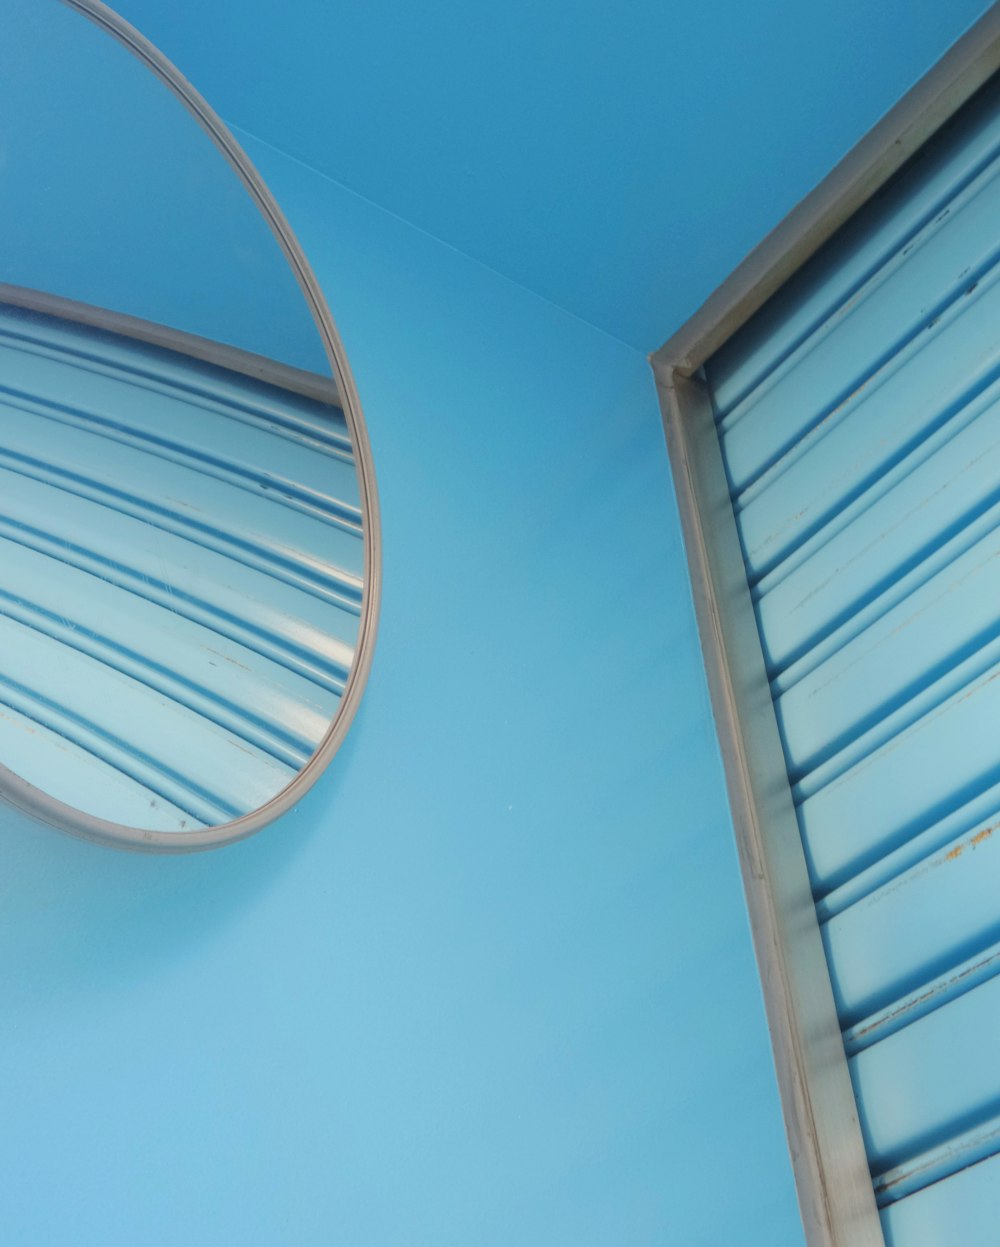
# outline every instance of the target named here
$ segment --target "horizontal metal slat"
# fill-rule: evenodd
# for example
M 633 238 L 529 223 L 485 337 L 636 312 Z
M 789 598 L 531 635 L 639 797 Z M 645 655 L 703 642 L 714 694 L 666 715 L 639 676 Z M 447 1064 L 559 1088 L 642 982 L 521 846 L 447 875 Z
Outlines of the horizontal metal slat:
M 118 515 L 110 526 L 101 506 L 69 494 L 61 498 L 58 511 L 53 510 L 50 488 L 0 468 L 0 535 L 93 573 L 252 648 L 336 692 L 341 692 L 352 662 L 359 617 L 285 585 L 277 602 L 262 573 L 166 532 L 151 533 L 149 526 L 128 515 Z
M 350 608 L 361 600 L 361 545 L 357 536 L 316 518 L 272 504 L 264 497 L 253 498 L 227 483 L 68 426 L 53 425 L 36 414 L 18 409 L 0 398 L 0 465 L 50 486 L 51 507 L 60 506 L 59 491 L 72 493 L 218 552 L 278 579 Z
M 1000 637 L 994 634 L 972 648 L 970 653 L 923 687 L 896 709 L 882 717 L 870 728 L 843 749 L 807 773 L 792 786 L 793 799 L 799 806 L 859 766 L 881 749 L 887 749 L 912 726 L 929 717 L 953 696 L 959 696 L 1000 662 Z
M 829 765 L 845 770 L 938 702 L 942 701 L 970 678 L 966 665 L 1000 634 L 1000 529 L 993 530 L 776 699 L 776 708 L 783 733 L 791 779 L 806 776 L 821 763 L 835 755 Z
M 993 943 L 906 993 L 843 1031 L 844 1051 L 850 1056 L 857 1054 L 912 1024 L 931 1012 L 945 1007 L 960 996 L 997 976 L 1000 971 L 1000 943 Z
M 1000 908 L 997 904 L 997 881 L 1000 877 L 1000 810 L 864 899 L 831 918 L 823 928 L 839 1011 L 845 1027 L 867 1018 L 971 960 L 1000 940 Z M 936 995 L 947 995 L 939 983 Z
M 258 808 L 279 793 L 299 769 L 285 765 L 202 716 L 118 670 L 0 614 L 0 652 L 4 657 L 0 678 L 0 699 L 112 764 L 207 824 L 222 822 Z
M 127 373 L 110 373 L 77 366 L 73 358 L 62 353 L 25 350 L 20 342 L 0 334 L 0 391 L 50 419 L 166 457 L 195 471 L 211 472 L 256 494 L 265 489 L 291 503 L 311 504 L 317 514 L 360 525 L 359 487 L 352 459 L 317 454 L 314 446 L 279 434 L 272 426 L 250 424 L 234 418 L 235 410 L 220 403 L 196 403 L 182 391 L 159 390 L 136 385 Z
M 844 882 L 817 900 L 817 913 L 821 922 L 826 922 L 925 861 L 943 847 L 949 847 L 967 833 L 992 820 L 1000 805 L 1000 782 L 996 782 L 934 821 L 927 827 L 869 866 L 846 878 Z
M 944 1180 L 965 1168 L 992 1157 L 1000 1151 L 1000 1119 L 995 1116 L 969 1129 L 952 1134 L 943 1142 L 879 1175 L 874 1184 L 877 1202 L 881 1208 L 931 1184 Z
M 864 385 L 933 319 L 992 268 L 1000 251 L 994 223 L 1000 210 L 1000 163 L 994 163 L 935 217 L 857 293 L 788 358 L 769 379 L 764 395 L 753 395 L 753 409 L 742 415 L 739 407 L 723 426 L 726 461 L 735 496 L 749 499 L 751 485 Z
M 877 1175 L 948 1142 L 952 1137 L 966 1134 L 991 1123 L 1000 1111 L 1000 1068 L 992 1039 L 1000 1028 L 1000 978 L 994 978 L 852 1058 L 851 1063 L 873 1173 Z
M 71 361 L 76 368 L 89 370 L 171 398 L 221 412 L 229 418 L 309 446 L 316 453 L 331 454 L 341 458 L 352 456 L 350 436 L 342 409 L 199 360 L 109 332 L 0 303 L 0 336 L 19 349 Z
M 750 575 L 759 580 L 882 478 L 884 474 L 1000 376 L 1000 347 L 995 328 L 1000 321 L 1000 272 L 1000 267 L 924 331 L 886 369 L 842 407 L 837 416 L 806 436 L 794 456 L 738 514 Z
M 1000 1157 L 993 1156 L 889 1205 L 881 1214 L 888 1247 L 997 1247 L 997 1226 L 1000 1222 Z
M 780 694 L 939 570 L 948 565 L 997 521 L 986 514 L 1000 503 L 1000 383 L 992 387 L 903 463 L 895 479 L 883 481 L 875 499 L 857 509 L 850 521 L 825 543 L 812 546 L 807 559 L 771 586 L 758 600 L 757 609 L 769 666 L 776 679 L 775 690 Z
M 920 152 L 799 274 L 791 279 L 734 338 L 716 353 L 707 368 L 717 411 L 722 418 L 766 380 L 795 347 L 825 321 L 924 225 L 940 212 L 961 188 L 1000 152 L 994 114 L 1000 87 L 985 88 L 979 101 L 943 129 L 933 149 Z
M 804 801 L 799 808 L 800 825 L 816 893 L 822 894 L 1000 780 L 1000 755 L 996 747 L 996 725 L 1000 720 L 1000 668 L 999 664 L 840 777 Z
M 83 808 L 109 821 L 161 831 L 196 830 L 205 825 L 188 811 L 177 806 L 122 771 L 37 721 L 22 714 L 2 702 L 3 692 L 0 688 L 0 757 L 6 767 L 69 806 Z
M 203 625 L 121 589 L 106 580 L 0 537 L 0 611 L 153 687 L 291 765 L 302 766 L 320 742 L 339 704 L 339 697 L 277 663 Z

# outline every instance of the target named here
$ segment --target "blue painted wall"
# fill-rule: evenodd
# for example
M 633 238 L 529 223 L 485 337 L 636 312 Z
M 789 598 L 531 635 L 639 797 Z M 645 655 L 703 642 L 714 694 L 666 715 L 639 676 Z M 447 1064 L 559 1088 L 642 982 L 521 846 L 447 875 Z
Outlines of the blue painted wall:
M 671 331 L 743 253 L 937 54 L 977 6 L 923 6 L 916 35 L 889 43 L 904 8 L 848 6 L 806 18 L 776 3 L 767 39 L 736 11 L 703 17 L 716 51 L 692 58 L 632 12 L 563 22 L 509 10 L 523 34 L 492 40 L 500 10 L 450 43 L 454 14 L 425 9 L 415 31 L 401 12 L 321 10 L 301 4 L 291 38 L 272 27 L 288 5 L 193 9 L 124 3 L 219 106 L 247 125 L 274 114 L 274 138 L 288 147 L 324 133 L 439 210 L 453 196 L 455 219 L 482 239 L 448 238 L 538 289 L 533 293 L 243 133 L 322 280 L 353 363 L 375 452 L 384 523 L 384 606 L 371 685 L 346 745 L 306 800 L 277 826 L 231 849 L 180 860 L 118 855 L 3 817 L 0 1069 L 5 1243 L 99 1244 L 528 1244 L 792 1247 L 802 1240 L 655 398 L 644 356 L 551 300 L 649 348 Z M 304 119 L 311 93 L 342 81 L 351 107 Z M 470 68 L 440 84 L 425 62 L 432 44 Z M 365 73 L 388 92 L 380 112 L 356 88 Z M 808 109 L 788 109 L 790 87 L 818 81 Z M 677 170 L 694 156 L 707 184 L 679 184 Z M 380 29 L 366 61 L 347 35 Z M 859 66 L 851 90 L 841 90 L 846 63 Z M 413 217 L 448 237 L 446 219 Z M 658 138 L 669 115 L 679 147 Z
M 385 600 L 371 685 L 346 745 L 304 803 L 273 828 L 231 849 L 179 860 L 100 850 L 4 815 L 0 1059 L 4 1244 L 399 1245 L 793 1244 L 802 1241 L 650 372 L 643 356 L 281 156 L 249 143 L 311 256 L 343 329 L 370 425 L 383 507 Z
M 630 0 L 625 5 L 596 0 L 431 0 L 409 5 L 392 0 L 204 0 L 195 6 L 155 0 L 117 0 L 119 10 L 149 34 L 196 82 L 223 116 L 528 287 L 647 352 L 657 347 L 988 6 L 988 0 L 699 0 Z

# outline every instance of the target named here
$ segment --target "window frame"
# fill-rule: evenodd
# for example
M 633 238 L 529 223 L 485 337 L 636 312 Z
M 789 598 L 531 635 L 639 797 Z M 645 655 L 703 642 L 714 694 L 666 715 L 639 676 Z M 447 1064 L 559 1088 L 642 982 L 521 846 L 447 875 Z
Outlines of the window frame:
M 778 1085 L 807 1243 L 812 1247 L 885 1247 L 789 781 L 709 394 L 698 370 L 1000 67 L 1000 3 L 995 3 L 787 217 L 763 240 L 687 322 L 650 359 L 658 389 L 697 618 L 774 1055 Z

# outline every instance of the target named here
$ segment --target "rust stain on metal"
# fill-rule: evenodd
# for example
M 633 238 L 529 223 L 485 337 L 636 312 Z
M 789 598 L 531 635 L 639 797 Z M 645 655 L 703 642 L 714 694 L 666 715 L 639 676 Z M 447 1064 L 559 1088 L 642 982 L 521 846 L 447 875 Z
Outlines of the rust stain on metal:
M 946 996 L 960 987 L 969 977 L 981 972 L 995 960 L 997 955 L 995 953 L 929 985 L 918 994 L 907 998 L 854 1032 L 855 1043 L 862 1047 L 870 1046 L 860 1042 L 875 1032 L 883 1030 L 915 1010 L 942 995 Z
M 874 373 L 868 375 L 813 428 L 820 428 L 836 415 L 866 389 L 881 369 L 877 369 Z
M 207 645 L 201 646 L 207 654 L 213 654 L 224 661 L 233 665 L 242 670 L 250 672 L 252 669 L 230 656 L 215 650 Z M 218 665 L 209 660 L 214 667 Z
M 948 861 L 957 859 L 968 848 L 974 848 L 989 838 L 1000 825 L 1000 821 L 981 830 L 968 840 L 959 844 L 947 853 L 944 860 Z
M 889 1012 L 855 1031 L 856 1042 L 861 1040 L 872 1032 L 885 1028 L 899 1017 L 906 1014 L 933 997 L 942 989 L 938 987 L 933 987 L 924 991 L 918 996 L 908 999 L 894 1008 Z

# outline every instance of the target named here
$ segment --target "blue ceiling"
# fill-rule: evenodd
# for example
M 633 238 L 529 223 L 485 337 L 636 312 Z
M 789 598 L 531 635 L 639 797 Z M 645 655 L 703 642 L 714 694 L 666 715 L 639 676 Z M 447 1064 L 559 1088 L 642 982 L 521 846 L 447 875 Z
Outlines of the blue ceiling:
M 987 6 L 984 0 L 806 0 L 702 0 L 633 0 L 625 5 L 586 0 L 397 3 L 392 0 L 207 0 L 192 6 L 157 0 L 117 0 L 117 8 L 170 56 L 224 117 L 510 278 L 635 346 L 652 350 L 687 318 L 743 257 L 923 73 Z

